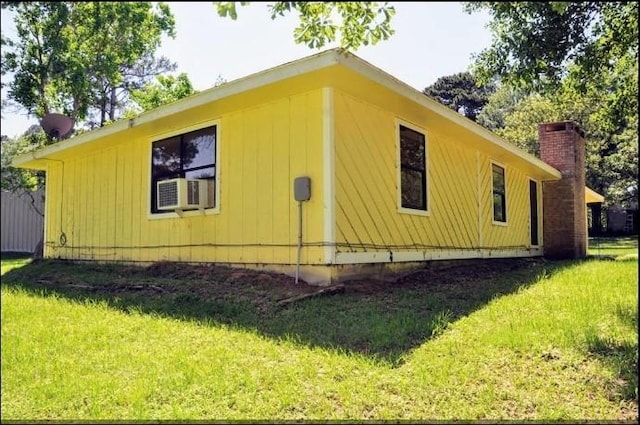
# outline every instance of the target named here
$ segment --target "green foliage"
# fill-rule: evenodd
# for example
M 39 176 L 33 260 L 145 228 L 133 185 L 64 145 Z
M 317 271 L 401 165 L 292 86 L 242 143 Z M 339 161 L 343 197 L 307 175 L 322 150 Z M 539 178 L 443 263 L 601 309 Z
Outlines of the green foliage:
M 212 2 L 216 5 L 219 16 L 224 17 L 228 16 L 235 21 L 237 19 L 236 2 Z M 240 6 L 245 6 L 249 4 L 249 2 L 240 2 Z
M 65 72 L 74 73 L 71 69 L 67 70 L 63 60 L 64 53 L 70 49 L 69 41 L 64 30 L 69 24 L 69 6 L 62 2 L 24 2 L 20 3 L 3 3 L 2 8 L 16 11 L 16 22 L 17 40 L 7 39 L 3 40 L 2 63 L 2 75 L 13 73 L 13 79 L 9 84 L 8 98 L 16 101 L 29 111 L 41 117 L 49 112 L 53 88 L 60 85 L 59 80 L 64 79 Z M 68 92 L 61 95 L 72 95 Z
M 5 79 L 5 75 L 8 69 L 8 62 L 10 59 L 9 55 L 6 58 L 6 62 L 4 55 L 0 64 L 0 74 L 2 77 L 0 80 L 0 89 L 2 89 L 6 86 Z M 0 34 L 0 47 L 3 52 L 8 49 L 13 47 L 13 42 L 9 39 L 4 36 L 4 34 Z M 16 60 L 14 58 L 10 60 Z M 3 101 L 4 102 L 4 98 Z
M 41 117 L 50 112 L 61 112 L 80 122 L 97 113 L 100 117 L 100 123 L 104 124 L 108 116 L 113 121 L 118 103 L 118 90 L 125 91 L 132 85 L 149 78 L 149 64 L 156 64 L 155 72 L 167 68 L 166 60 L 153 60 L 153 53 L 159 47 L 162 35 L 174 36 L 174 19 L 166 4 L 145 2 L 17 2 L 13 3 L 3 3 L 3 7 L 15 12 L 17 38 L 4 42 L 2 56 L 2 74 L 13 74 L 13 78 L 9 83 L 8 97 L 37 117 Z
M 458 112 L 475 122 L 480 111 L 488 101 L 488 97 L 495 89 L 492 84 L 482 85 L 478 84 L 472 74 L 468 72 L 462 72 L 453 75 L 438 78 L 435 83 L 425 88 L 422 92 L 429 96 L 433 97 L 441 103 Z
M 477 56 L 475 71 L 482 80 L 489 80 L 498 75 L 503 82 L 516 86 L 525 86 L 537 88 L 557 87 L 566 73 L 567 65 L 574 63 L 580 70 L 580 75 L 588 81 L 595 75 L 614 67 L 616 62 L 627 55 L 637 58 L 638 41 L 637 36 L 637 2 L 472 2 L 464 4 L 467 12 L 486 10 L 493 16 L 489 27 L 493 34 L 492 45 Z
M 131 91 L 130 96 L 130 100 L 136 105 L 139 110 L 145 111 L 150 110 L 189 96 L 196 93 L 186 73 L 182 73 L 176 76 L 166 76 L 160 75 L 156 77 L 156 81 L 147 84 L 143 88 Z
M 40 188 L 44 187 L 44 172 L 21 169 L 12 167 L 11 162 L 15 157 L 25 154 L 45 145 L 51 141 L 44 133 L 39 125 L 34 125 L 23 135 L 16 139 L 12 139 L 2 136 L 1 157 L 1 169 L 0 181 L 1 189 L 15 194 L 30 193 Z
M 505 127 L 505 117 L 514 110 L 521 100 L 526 97 L 526 93 L 522 91 L 505 84 L 501 84 L 488 98 L 484 106 L 477 116 L 477 122 L 481 125 L 493 131 Z
M 539 123 L 561 121 L 566 116 L 561 112 L 562 107 L 553 100 L 536 93 L 535 93 L 523 99 L 514 106 L 513 109 L 504 116 L 504 128 L 494 129 L 495 133 L 517 146 L 534 155 L 539 156 L 538 134 L 537 129 Z
M 596 182 L 605 182 L 604 189 L 611 203 L 618 203 L 626 205 L 628 201 L 633 199 L 637 201 L 638 193 L 638 116 L 632 116 L 628 126 L 619 134 L 613 134 L 610 139 L 601 142 L 600 150 L 606 154 L 593 155 L 598 162 Z
M 275 19 L 279 16 L 283 16 L 294 11 L 298 13 L 300 25 L 294 29 L 294 39 L 296 43 L 303 43 L 312 48 L 321 48 L 327 43 L 334 42 L 339 35 L 342 48 L 356 50 L 363 45 L 374 45 L 382 40 L 386 40 L 395 32 L 391 27 L 391 20 L 395 13 L 395 8 L 387 3 L 380 4 L 376 2 L 276 2 L 269 6 L 271 18 Z M 237 19 L 236 2 L 215 2 L 219 16 L 224 17 L 228 16 L 232 19 Z M 240 2 L 241 6 L 249 5 L 249 2 Z
M 507 109 L 502 117 L 502 127 L 494 129 L 495 133 L 512 143 L 539 157 L 538 132 L 538 123 L 571 120 L 580 124 L 586 133 L 586 167 L 587 185 L 605 196 L 605 205 L 618 203 L 637 193 L 638 157 L 637 115 L 625 116 L 620 125 L 625 126 L 621 129 L 613 128 L 610 117 L 606 112 L 608 106 L 603 100 L 607 95 L 600 90 L 594 88 L 583 95 L 575 91 L 567 80 L 560 90 L 552 94 L 532 93 Z M 485 107 L 492 111 L 494 103 L 499 104 L 503 101 L 503 93 L 513 92 L 507 87 L 502 87 Z M 479 117 L 484 119 L 484 110 Z
M 605 195 L 607 204 L 621 202 L 630 196 L 637 196 L 638 156 L 637 124 L 638 102 L 638 2 L 477 2 L 465 4 L 466 11 L 487 10 L 493 17 L 490 27 L 494 37 L 492 45 L 477 56 L 474 71 L 482 82 L 499 78 L 505 90 L 490 99 L 485 112 L 480 114 L 479 121 L 507 139 L 533 153 L 537 153 L 537 124 L 544 121 L 573 120 L 583 127 L 587 136 L 587 181 L 590 186 Z M 508 90 L 530 94 L 515 106 L 508 99 Z

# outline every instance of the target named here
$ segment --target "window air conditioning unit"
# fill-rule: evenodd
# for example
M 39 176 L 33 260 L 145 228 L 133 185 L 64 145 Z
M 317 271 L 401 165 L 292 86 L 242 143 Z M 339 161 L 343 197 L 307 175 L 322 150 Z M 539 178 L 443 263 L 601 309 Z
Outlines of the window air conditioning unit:
M 157 182 L 157 208 L 160 210 L 178 210 L 204 208 L 207 204 L 207 180 L 198 179 L 175 178 Z

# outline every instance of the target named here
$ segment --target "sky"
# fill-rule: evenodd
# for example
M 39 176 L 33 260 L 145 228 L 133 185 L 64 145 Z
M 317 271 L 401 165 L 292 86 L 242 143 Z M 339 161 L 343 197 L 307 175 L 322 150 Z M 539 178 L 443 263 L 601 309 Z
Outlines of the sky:
M 176 27 L 176 39 L 164 38 L 158 53 L 177 63 L 175 74 L 183 72 L 188 75 L 195 89 L 199 91 L 213 87 L 219 77 L 231 81 L 338 46 L 338 41 L 315 50 L 293 41 L 293 31 L 298 21 L 296 13 L 272 20 L 267 9 L 268 3 L 252 3 L 248 6 L 238 7 L 238 20 L 219 17 L 213 2 L 168 2 L 175 17 Z M 465 13 L 459 2 L 392 2 L 397 12 L 390 23 L 395 32 L 388 40 L 359 48 L 354 54 L 420 91 L 441 77 L 468 70 L 475 54 L 490 46 L 491 35 L 486 26 L 490 20 L 486 12 Z M 1 133 L 14 138 L 38 121 L 23 112 L 2 108 Z M 2 9 L 2 34 L 11 38 L 16 36 L 11 14 Z M 3 89 L 2 98 L 7 94 Z

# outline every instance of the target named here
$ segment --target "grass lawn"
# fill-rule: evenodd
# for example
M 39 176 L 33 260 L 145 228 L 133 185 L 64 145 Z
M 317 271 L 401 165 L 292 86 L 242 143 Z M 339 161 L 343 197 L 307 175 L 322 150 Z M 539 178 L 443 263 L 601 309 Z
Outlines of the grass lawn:
M 589 238 L 589 245 L 588 254 L 594 256 L 604 255 L 611 256 L 615 256 L 638 255 L 638 236 L 631 236 L 629 237 L 595 237 Z
M 275 283 L 256 273 L 195 268 L 188 272 L 111 265 L 73 264 L 56 261 L 2 260 L 2 420 L 149 420 L 372 419 L 446 420 L 638 421 L 637 357 L 638 349 L 638 255 L 621 261 L 599 258 L 577 261 L 488 261 L 474 267 L 427 268 L 395 283 L 353 282 L 340 294 L 308 298 L 282 307 L 276 302 L 287 294 L 275 290 Z
M 8 259 L 2 258 L 1 265 L 1 274 L 3 275 L 10 270 L 21 267 L 32 262 L 31 258 L 25 257 L 19 257 L 13 258 Z

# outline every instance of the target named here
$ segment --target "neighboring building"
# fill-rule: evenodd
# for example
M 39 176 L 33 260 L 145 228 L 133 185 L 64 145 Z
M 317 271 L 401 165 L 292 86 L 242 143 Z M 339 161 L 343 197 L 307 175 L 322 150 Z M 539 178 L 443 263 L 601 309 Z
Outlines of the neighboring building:
M 29 193 L 23 193 L 19 195 L 3 190 L 1 194 L 1 202 L 0 206 L 1 210 L 1 231 L 0 235 L 1 243 L 1 251 L 4 253 L 26 253 L 33 254 L 37 247 L 43 238 L 43 222 L 44 204 L 43 191 L 41 190 Z
M 638 213 L 637 204 L 631 204 L 630 207 L 626 208 L 620 205 L 612 205 L 607 210 L 607 234 L 614 235 L 629 235 L 638 234 Z
M 46 257 L 108 261 L 154 262 L 159 261 L 210 262 L 278 270 L 293 275 L 299 260 L 301 277 L 311 283 L 326 283 L 350 276 L 383 272 L 418 266 L 425 260 L 531 256 L 578 257 L 586 255 L 586 201 L 584 167 L 584 142 L 580 128 L 569 122 L 540 125 L 540 144 L 544 162 L 350 53 L 333 49 L 221 85 L 149 112 L 58 143 L 16 159 L 13 165 L 47 171 Z

